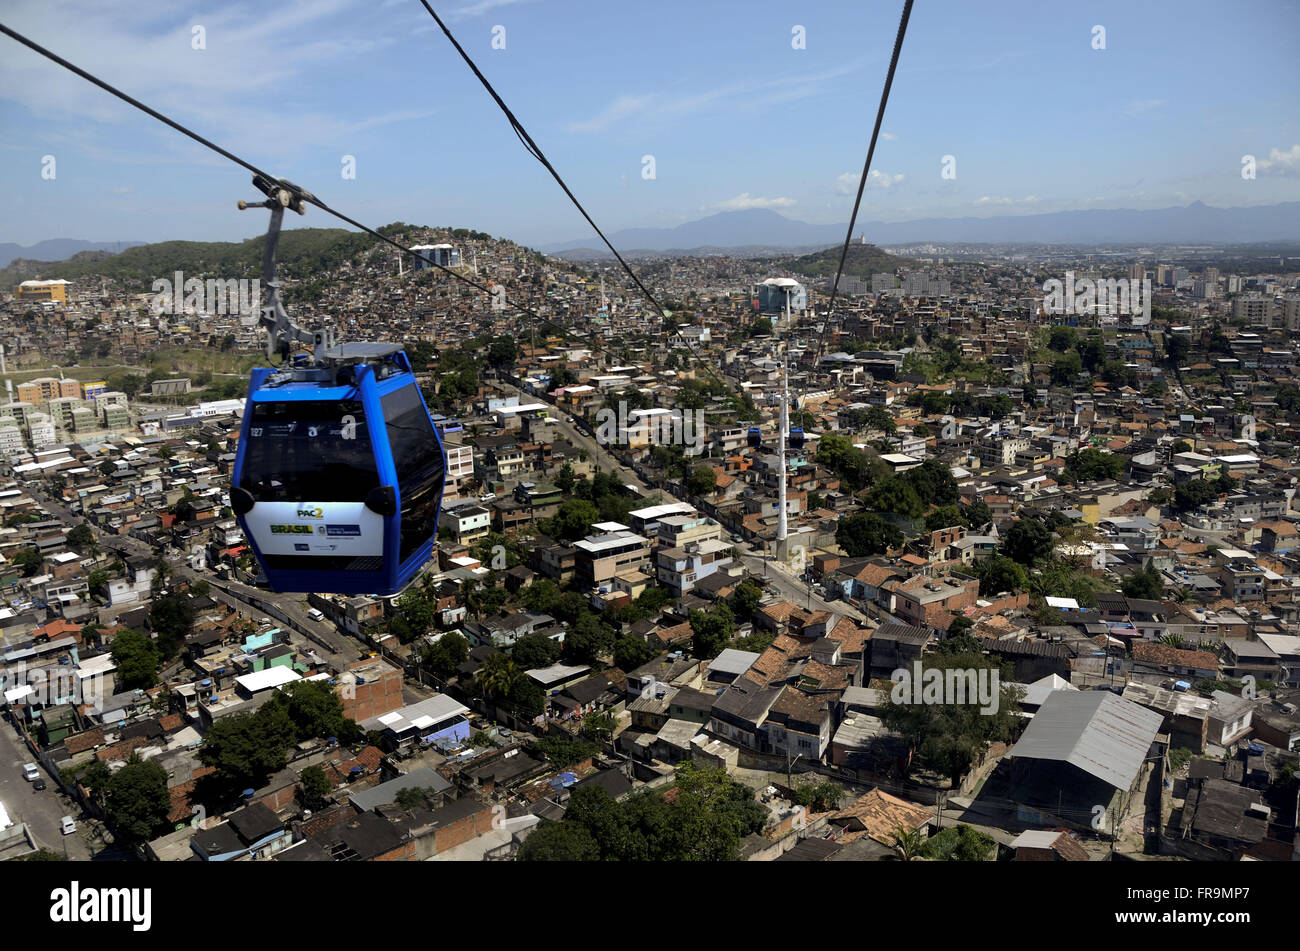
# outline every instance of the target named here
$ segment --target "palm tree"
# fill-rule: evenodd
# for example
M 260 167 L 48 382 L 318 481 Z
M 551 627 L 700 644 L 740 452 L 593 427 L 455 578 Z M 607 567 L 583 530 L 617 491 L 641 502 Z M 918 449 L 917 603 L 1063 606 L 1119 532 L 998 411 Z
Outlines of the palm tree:
M 912 861 L 919 856 L 925 840 L 919 830 L 907 830 L 900 825 L 895 830 L 896 841 L 894 847 L 900 861 Z
M 501 653 L 489 656 L 475 676 L 480 687 L 486 695 L 493 697 L 503 697 L 521 674 L 520 669 L 508 655 Z

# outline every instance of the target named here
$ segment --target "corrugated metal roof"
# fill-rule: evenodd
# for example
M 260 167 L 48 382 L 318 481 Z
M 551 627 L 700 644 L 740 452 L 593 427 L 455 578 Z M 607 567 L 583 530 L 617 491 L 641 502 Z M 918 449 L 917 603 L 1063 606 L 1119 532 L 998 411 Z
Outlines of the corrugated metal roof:
M 1010 756 L 1067 762 L 1119 789 L 1129 789 L 1164 721 L 1160 714 L 1106 691 L 1054 691 L 1049 694 L 1022 737 L 1010 752 Z

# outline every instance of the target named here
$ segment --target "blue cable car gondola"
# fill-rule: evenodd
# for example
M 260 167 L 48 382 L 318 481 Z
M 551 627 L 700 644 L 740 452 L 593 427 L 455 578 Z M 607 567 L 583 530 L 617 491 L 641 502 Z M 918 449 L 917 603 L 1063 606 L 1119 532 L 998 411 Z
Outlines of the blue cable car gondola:
M 762 442 L 762 435 L 761 430 L 757 427 L 752 427 L 748 429 L 747 440 L 749 446 L 753 448 L 757 448 L 761 446 Z
M 271 198 L 272 221 L 264 257 L 264 281 L 272 289 L 261 319 L 268 329 L 268 354 L 278 349 L 287 356 L 288 339 L 314 342 L 314 355 L 299 354 L 290 364 L 253 370 L 230 489 L 231 506 L 271 586 L 275 591 L 391 595 L 409 584 L 432 555 L 445 476 L 445 453 L 405 353 L 393 344 L 335 344 L 330 330 L 306 332 L 293 325 L 281 306 L 274 276 L 274 251 L 285 206 L 301 212 L 301 192 L 288 183 L 253 179 Z
M 788 441 L 790 446 L 795 449 L 801 449 L 805 443 L 805 434 L 802 427 L 792 427 L 789 431 Z

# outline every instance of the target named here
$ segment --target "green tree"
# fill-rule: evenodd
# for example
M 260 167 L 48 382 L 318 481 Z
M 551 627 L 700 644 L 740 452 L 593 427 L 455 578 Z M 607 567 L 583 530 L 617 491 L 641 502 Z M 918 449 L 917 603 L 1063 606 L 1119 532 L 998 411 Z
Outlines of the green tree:
M 317 765 L 305 767 L 300 774 L 300 799 L 305 808 L 315 811 L 324 807 L 333 788 L 332 784 L 321 767 Z
M 231 790 L 238 790 L 247 786 L 258 788 L 273 774 L 284 768 L 287 762 L 287 748 L 298 741 L 296 727 L 289 715 L 286 705 L 266 703 L 254 713 L 233 714 L 216 720 L 205 737 L 198 754 L 201 762 L 215 768 L 217 777 Z
M 517 861 L 535 861 L 583 862 L 598 861 L 601 857 L 600 847 L 587 829 L 577 822 L 547 822 L 543 821 L 525 840 L 517 856 Z
M 1071 453 L 1067 456 L 1065 469 L 1063 474 L 1066 481 L 1074 483 L 1098 481 L 1108 479 L 1118 479 L 1123 475 L 1128 463 L 1127 457 L 1089 448 Z
M 947 628 L 947 637 L 943 643 L 949 643 L 962 635 L 967 633 L 974 627 L 974 623 L 968 618 L 962 615 L 955 615 Z
M 693 633 L 693 642 L 692 651 L 695 656 L 704 659 L 716 657 L 728 644 L 735 630 L 735 618 L 730 608 L 723 602 L 718 602 L 707 611 L 696 610 L 690 611 L 690 623 Z
M 564 769 L 578 764 L 599 752 L 599 747 L 588 739 L 564 736 L 547 735 L 536 741 L 537 748 L 555 768 Z
M 956 504 L 960 497 L 958 487 L 950 467 L 945 463 L 932 459 L 927 459 L 919 466 L 908 471 L 900 476 L 914 488 L 918 496 L 925 505 L 934 505 L 943 506 Z
M 278 691 L 259 711 L 273 705 L 278 705 L 284 708 L 295 729 L 295 742 L 313 738 L 335 737 L 342 743 L 347 744 L 360 738 L 360 729 L 354 722 L 344 716 L 342 701 L 332 687 L 323 682 L 304 680 L 298 680 Z
M 430 597 L 421 589 L 413 588 L 400 595 L 395 604 L 395 612 L 389 626 L 391 632 L 403 643 L 408 643 L 415 639 L 426 635 L 436 628 L 439 616 L 436 600 Z
M 117 668 L 118 685 L 120 690 L 147 689 L 156 685 L 158 672 L 162 661 L 161 654 L 153 642 L 143 634 L 126 628 L 115 636 L 110 649 Z
M 1221 491 L 1218 483 L 1203 479 L 1195 479 L 1175 486 L 1172 503 L 1175 510 L 1182 512 L 1190 511 L 1201 507 L 1216 499 Z
M 992 521 L 992 514 L 987 504 L 982 499 L 975 499 L 965 504 L 965 522 L 972 527 L 979 527 L 987 524 Z
M 872 406 L 867 411 L 865 421 L 869 428 L 882 431 L 888 436 L 893 436 L 898 429 L 892 415 L 883 406 Z
M 77 525 L 70 530 L 66 536 L 67 544 L 82 554 L 92 554 L 98 547 L 95 534 L 89 526 L 83 523 Z
M 979 593 L 981 597 L 990 597 L 1003 593 L 1010 593 L 1027 588 L 1027 577 L 1021 565 L 1012 559 L 1001 554 L 993 554 L 977 563 L 974 570 L 980 580 Z
M 738 585 L 729 599 L 728 603 L 735 617 L 740 620 L 745 621 L 752 620 L 763 596 L 762 588 L 753 580 L 747 578 Z
M 505 698 L 516 679 L 523 674 L 517 664 L 506 654 L 500 653 L 488 656 L 478 671 L 476 677 L 480 688 L 486 696 L 496 698 Z
M 601 658 L 612 652 L 616 634 L 598 619 L 590 609 L 584 607 L 582 611 L 571 625 L 566 634 L 563 646 L 563 658 L 570 663 L 595 665 L 599 663 Z
M 546 534 L 564 542 L 570 542 L 578 540 L 590 533 L 592 524 L 601 520 L 601 513 L 592 502 L 578 498 L 567 498 L 561 505 L 555 516 L 544 521 L 541 527 Z
M 423 665 L 436 675 L 444 679 L 449 677 L 469 658 L 469 644 L 466 638 L 458 632 L 451 631 L 442 635 L 423 653 Z
M 1149 561 L 1142 569 L 1127 576 L 1121 583 L 1121 588 L 1126 597 L 1151 600 L 1160 600 L 1164 591 L 1164 583 L 1160 574 Z
M 573 468 L 571 464 L 566 462 L 560 469 L 556 476 L 555 483 L 560 490 L 567 495 L 572 492 L 576 481 Z
M 168 817 L 171 807 L 171 798 L 168 790 L 166 770 L 156 763 L 142 760 L 133 753 L 126 765 L 113 774 L 107 788 L 106 809 L 108 822 L 122 836 L 131 841 L 148 841 L 168 825 Z
M 989 860 L 996 847 L 995 840 L 981 833 L 969 825 L 962 824 L 954 827 L 944 828 L 925 842 L 920 851 L 925 858 L 937 861 L 980 862 Z
M 194 622 L 195 610 L 190 598 L 182 594 L 175 593 L 153 599 L 149 616 L 149 626 L 156 636 L 158 649 L 165 660 L 176 655 L 185 639 L 191 632 Z
M 1058 326 L 1051 329 L 1048 342 L 1048 348 L 1058 353 L 1064 353 L 1073 348 L 1076 335 L 1073 328 Z
M 1041 522 L 1031 518 L 1019 518 L 1005 532 L 999 551 L 1019 564 L 1030 567 L 1046 559 L 1051 555 L 1054 545 L 1051 531 Z
M 1082 365 L 1079 355 L 1076 351 L 1071 351 L 1053 361 L 1050 370 L 1050 377 L 1053 385 L 1062 386 L 1072 386 L 1082 369 Z
M 626 672 L 631 671 L 647 663 L 657 656 L 658 652 L 645 642 L 626 634 L 616 640 L 614 646 L 614 666 Z
M 924 513 L 925 506 L 912 483 L 901 476 L 892 476 L 875 487 L 867 496 L 866 505 L 875 512 L 894 513 L 909 518 L 918 518 Z
M 707 465 L 699 465 L 692 469 L 686 483 L 687 492 L 694 496 L 706 496 L 714 492 L 717 486 L 717 479 L 716 474 L 712 467 Z
M 13 555 L 10 560 L 14 567 L 19 568 L 23 577 L 33 577 L 44 564 L 44 556 L 34 547 L 21 549 Z
M 1105 343 L 1099 334 L 1093 333 L 1081 339 L 1076 344 L 1076 350 L 1078 354 L 1081 369 L 1089 373 L 1094 373 L 1103 366 L 1105 359 Z
M 518 666 L 524 670 L 548 667 L 558 661 L 563 650 L 560 643 L 542 634 L 536 634 L 523 637 L 516 641 L 511 650 L 511 657 Z
M 892 548 L 902 545 L 904 538 L 903 533 L 895 526 L 885 521 L 875 514 L 866 513 L 851 516 L 838 522 L 836 530 L 836 543 L 851 557 L 858 557 L 881 554 Z
M 891 695 L 894 702 L 885 705 L 879 714 L 885 725 L 901 734 L 915 752 L 918 765 L 950 777 L 955 782 L 973 763 L 988 742 L 1012 740 L 1017 722 L 1019 688 L 999 686 L 999 695 L 992 700 L 993 711 L 976 696 L 967 696 L 964 703 L 955 702 L 958 698 L 944 692 L 943 702 L 913 702 L 912 686 L 905 682 L 896 684 Z M 922 658 L 922 685 L 928 682 L 927 671 L 937 671 L 941 679 L 949 669 L 958 672 L 998 671 L 1000 679 L 991 681 L 996 685 L 1013 682 L 1010 666 L 1004 668 L 980 653 L 934 654 Z

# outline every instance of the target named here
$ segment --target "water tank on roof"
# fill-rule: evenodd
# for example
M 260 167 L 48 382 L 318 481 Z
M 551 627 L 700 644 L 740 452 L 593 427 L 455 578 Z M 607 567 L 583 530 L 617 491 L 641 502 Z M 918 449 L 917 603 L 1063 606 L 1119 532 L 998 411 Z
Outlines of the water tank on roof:
M 244 790 L 242 794 L 244 799 L 251 799 L 255 794 L 255 789 L 250 788 Z

